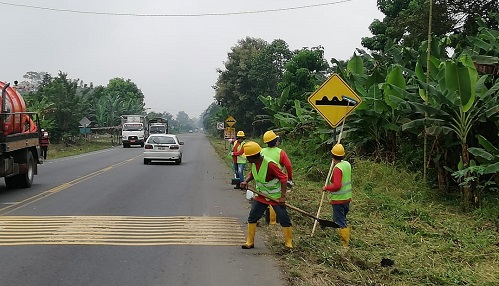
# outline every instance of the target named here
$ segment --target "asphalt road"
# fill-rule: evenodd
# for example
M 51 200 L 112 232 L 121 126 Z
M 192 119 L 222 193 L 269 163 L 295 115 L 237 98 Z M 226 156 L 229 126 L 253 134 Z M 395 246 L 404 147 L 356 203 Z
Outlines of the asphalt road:
M 6 190 L 4 183 L 0 183 L 0 285 L 187 285 L 286 285 L 276 262 L 257 234 L 255 250 L 243 250 L 239 247 L 245 240 L 245 222 L 249 209 L 243 193 L 232 189 L 229 168 L 219 159 L 203 134 L 179 134 L 180 140 L 185 142 L 183 164 L 158 163 L 143 165 L 141 147 L 123 149 L 119 147 L 73 157 L 47 161 L 40 167 L 31 189 Z

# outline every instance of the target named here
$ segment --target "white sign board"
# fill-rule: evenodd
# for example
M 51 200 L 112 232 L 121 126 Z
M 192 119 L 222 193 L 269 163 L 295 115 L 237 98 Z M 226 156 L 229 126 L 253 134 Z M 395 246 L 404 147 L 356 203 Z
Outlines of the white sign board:
M 217 130 L 224 130 L 224 122 L 217 122 Z
M 83 117 L 79 122 L 81 125 L 81 126 L 85 127 L 89 126 L 91 122 L 87 117 Z

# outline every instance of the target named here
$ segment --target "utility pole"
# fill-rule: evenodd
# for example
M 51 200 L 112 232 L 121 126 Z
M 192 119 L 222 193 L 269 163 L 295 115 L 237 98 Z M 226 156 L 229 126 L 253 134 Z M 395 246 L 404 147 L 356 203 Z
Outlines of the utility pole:
M 429 0 L 429 13 L 428 30 L 428 34 L 427 59 L 426 64 L 427 62 L 426 81 L 426 97 L 425 104 L 427 105 L 430 99 L 429 91 L 428 84 L 429 86 L 430 70 L 430 64 L 431 48 L 432 32 L 431 28 L 432 24 L 432 16 L 433 0 Z M 423 133 L 424 135 L 424 156 L 423 165 L 424 163 L 423 170 L 423 179 L 426 183 L 427 173 L 427 160 L 428 162 L 427 154 L 427 150 L 428 140 L 426 131 L 427 125 L 426 120 L 428 117 L 428 115 L 425 111 L 425 121 Z

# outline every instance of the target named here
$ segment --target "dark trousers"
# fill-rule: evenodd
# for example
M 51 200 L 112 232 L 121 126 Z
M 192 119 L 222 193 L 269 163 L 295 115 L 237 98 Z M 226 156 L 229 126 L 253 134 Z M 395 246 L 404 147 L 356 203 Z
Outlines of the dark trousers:
M 341 204 L 334 204 L 332 205 L 333 213 L 333 221 L 338 224 L 341 228 L 345 228 L 348 226 L 347 215 L 349 211 L 349 202 Z
M 268 208 L 268 204 L 265 204 L 253 199 L 251 208 L 248 219 L 248 223 L 256 223 L 263 215 Z M 289 215 L 288 215 L 286 206 L 282 205 L 273 205 L 271 206 L 276 213 L 279 222 L 282 227 L 288 227 L 292 226 Z
M 44 159 L 45 160 L 46 160 L 48 148 L 48 146 L 41 146 L 42 154 L 42 155 Z

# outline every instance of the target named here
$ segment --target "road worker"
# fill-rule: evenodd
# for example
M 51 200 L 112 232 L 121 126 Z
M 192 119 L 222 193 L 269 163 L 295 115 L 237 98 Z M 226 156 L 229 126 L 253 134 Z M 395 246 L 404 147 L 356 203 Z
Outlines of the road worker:
M 41 129 L 40 132 L 41 134 L 40 143 L 42 154 L 43 159 L 45 160 L 47 159 L 48 147 L 50 144 L 49 136 L 48 132 L 44 129 Z
M 244 151 L 248 162 L 252 163 L 251 171 L 240 186 L 245 189 L 250 181 L 255 180 L 256 190 L 276 200 L 274 201 L 255 194 L 248 218 L 247 237 L 247 241 L 241 248 L 248 249 L 254 248 L 254 239 L 256 230 L 257 222 L 263 215 L 269 204 L 274 209 L 278 218 L 279 222 L 282 227 L 285 240 L 285 248 L 292 248 L 292 224 L 285 205 L 286 199 L 286 185 L 288 178 L 287 176 L 272 159 L 261 156 L 262 149 L 258 143 L 251 141 L 245 144 Z
M 290 160 L 286 152 L 280 148 L 278 146 L 280 142 L 280 137 L 275 134 L 274 131 L 271 130 L 264 133 L 263 138 L 263 142 L 267 144 L 267 147 L 262 149 L 261 154 L 263 156 L 271 159 L 278 164 L 281 169 L 285 169 L 288 177 L 287 186 L 291 187 L 294 185 L 293 180 L 292 165 Z M 277 225 L 276 214 L 272 207 L 269 206 L 268 211 L 269 211 L 270 225 Z
M 240 183 L 244 180 L 244 176 L 243 172 L 246 164 L 246 158 L 242 155 L 244 155 L 245 135 L 244 131 L 238 131 L 236 135 L 236 140 L 233 141 L 232 144 L 231 154 L 233 162 L 233 169 L 240 182 L 235 185 L 234 189 L 240 189 Z
M 345 152 L 344 147 L 340 144 L 335 144 L 331 150 L 333 163 L 334 163 L 333 173 L 331 177 L 331 183 L 323 187 L 323 191 L 330 192 L 330 201 L 332 205 L 333 213 L 333 221 L 340 226 L 339 233 L 340 240 L 343 247 L 348 247 L 350 236 L 350 226 L 348 225 L 347 216 L 352 197 L 351 172 L 351 166 L 349 162 L 344 160 Z

